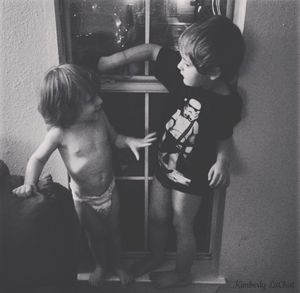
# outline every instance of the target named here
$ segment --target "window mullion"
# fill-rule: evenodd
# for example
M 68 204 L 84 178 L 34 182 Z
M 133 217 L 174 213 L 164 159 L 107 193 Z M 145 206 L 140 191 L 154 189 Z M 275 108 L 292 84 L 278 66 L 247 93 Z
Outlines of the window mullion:
M 149 150 L 148 146 L 145 150 L 145 161 L 144 168 L 145 168 L 144 172 L 145 180 L 145 202 L 144 206 L 145 210 L 144 209 L 145 219 L 145 246 L 146 252 L 148 249 L 148 207 L 149 187 Z M 149 132 L 149 93 L 145 93 L 145 134 L 146 136 Z
M 148 44 L 149 44 L 150 40 L 150 0 L 145 0 L 145 43 Z M 149 75 L 149 61 L 145 62 L 145 75 Z
M 145 196 L 144 213 L 145 217 L 144 221 L 145 225 L 144 233 L 145 245 L 145 250 L 148 251 L 148 208 L 149 186 L 149 177 L 148 179 L 149 173 L 149 148 L 145 148 L 145 157 L 144 172 L 145 180 L 144 184 L 145 190 Z M 150 0 L 145 0 L 145 43 L 148 44 L 150 40 Z M 146 136 L 149 132 L 149 93 L 146 92 L 145 95 L 145 134 Z M 145 63 L 145 75 L 149 75 L 149 63 L 147 60 Z

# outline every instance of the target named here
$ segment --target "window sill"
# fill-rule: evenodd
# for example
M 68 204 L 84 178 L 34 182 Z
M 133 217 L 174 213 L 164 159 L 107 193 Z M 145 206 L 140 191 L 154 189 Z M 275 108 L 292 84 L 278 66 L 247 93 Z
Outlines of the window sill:
M 224 277 L 218 275 L 218 273 L 215 268 L 215 265 L 212 260 L 200 259 L 202 260 L 195 260 L 192 270 L 192 274 L 193 284 L 209 285 L 223 285 L 227 283 Z M 167 260 L 163 266 L 158 269 L 160 271 L 171 270 L 174 266 L 174 260 Z M 88 281 L 90 274 L 90 272 L 84 272 L 82 273 L 78 273 L 77 277 L 78 281 Z M 136 279 L 136 283 L 147 283 L 151 282 L 148 273 Z M 108 276 L 105 281 L 112 282 L 117 282 L 120 280 L 115 276 Z
M 167 89 L 153 76 L 129 76 L 121 75 L 123 76 L 117 75 L 102 75 L 101 84 L 101 88 L 103 92 L 119 92 L 142 93 L 168 93 Z

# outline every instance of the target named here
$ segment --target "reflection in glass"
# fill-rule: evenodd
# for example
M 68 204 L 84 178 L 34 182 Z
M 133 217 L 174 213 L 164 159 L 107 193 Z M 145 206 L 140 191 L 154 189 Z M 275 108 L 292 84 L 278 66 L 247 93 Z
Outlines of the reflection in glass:
M 193 22 L 194 12 L 194 8 L 191 4 L 191 0 L 153 0 L 149 3 L 151 4 L 150 19 L 150 42 L 167 46 L 177 48 L 177 42 L 178 38 L 185 28 Z
M 193 22 L 202 22 L 213 15 L 220 14 L 224 15 L 233 13 L 227 10 L 227 3 L 234 0 L 213 1 L 209 0 L 65 0 L 60 2 L 63 9 L 63 14 L 61 20 L 64 25 L 64 31 L 68 57 L 67 61 L 95 68 L 99 57 L 107 55 L 141 44 L 145 43 L 145 40 L 158 44 L 178 49 L 178 38 L 183 31 Z M 145 67 L 143 62 L 136 64 L 132 64 L 111 72 L 111 74 L 130 75 L 145 75 Z M 150 10 L 146 9 L 145 3 L 150 3 Z M 150 75 L 153 74 L 152 68 L 150 68 Z
M 178 39 L 182 32 L 193 22 L 194 16 L 194 6 L 192 5 L 190 0 L 151 0 L 150 3 L 151 7 L 150 12 L 150 43 L 161 44 L 159 45 L 170 47 L 176 50 L 178 49 Z M 154 74 L 153 64 L 150 64 L 150 75 Z
M 71 32 L 71 44 L 72 62 L 89 66 L 95 67 L 100 56 L 109 55 L 115 52 L 143 43 L 145 39 L 144 32 L 145 21 L 144 10 L 144 0 L 139 0 L 68 0 L 64 2 L 64 8 L 67 15 L 65 19 L 66 30 Z

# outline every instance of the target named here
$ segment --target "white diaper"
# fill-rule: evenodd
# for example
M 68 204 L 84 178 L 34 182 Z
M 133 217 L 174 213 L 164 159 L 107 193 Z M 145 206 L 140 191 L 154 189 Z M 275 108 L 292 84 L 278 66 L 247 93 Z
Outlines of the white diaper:
M 111 199 L 113 191 L 115 187 L 115 182 L 114 177 L 111 183 L 107 189 L 102 195 L 94 196 L 79 196 L 75 193 L 71 193 L 73 194 L 73 200 L 79 202 L 83 202 L 89 204 L 93 209 L 99 213 L 103 214 L 103 213 L 107 214 L 110 212 L 111 206 Z

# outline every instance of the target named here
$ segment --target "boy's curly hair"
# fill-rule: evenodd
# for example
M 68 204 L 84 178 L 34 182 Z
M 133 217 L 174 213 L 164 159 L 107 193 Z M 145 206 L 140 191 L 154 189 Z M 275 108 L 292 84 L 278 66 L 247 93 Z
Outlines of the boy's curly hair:
M 40 101 L 38 107 L 38 109 L 45 121 L 50 126 L 54 126 L 64 128 L 71 126 L 76 120 L 79 114 L 80 107 L 89 97 L 93 99 L 100 91 L 100 80 L 98 75 L 94 72 L 74 64 L 61 64 L 63 65 L 56 66 L 50 69 L 46 74 L 43 80 L 40 93 Z
M 215 16 L 200 24 L 198 23 L 193 24 L 184 31 L 179 38 L 179 49 L 182 54 L 188 56 L 191 60 L 193 64 L 200 73 L 207 74 L 213 67 L 220 67 L 222 77 L 229 82 L 233 79 L 237 73 L 243 59 L 245 48 L 244 40 L 240 30 L 231 20 L 223 16 Z

